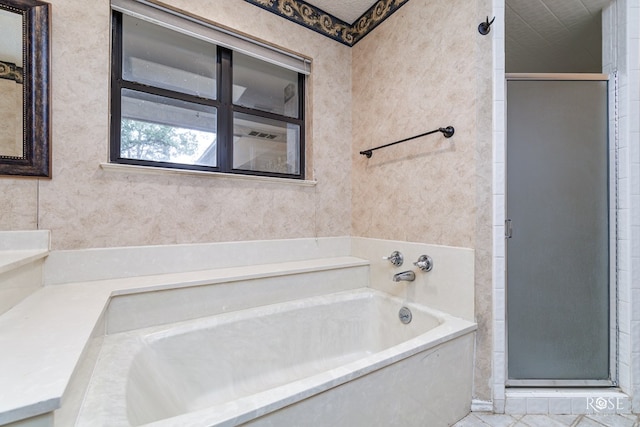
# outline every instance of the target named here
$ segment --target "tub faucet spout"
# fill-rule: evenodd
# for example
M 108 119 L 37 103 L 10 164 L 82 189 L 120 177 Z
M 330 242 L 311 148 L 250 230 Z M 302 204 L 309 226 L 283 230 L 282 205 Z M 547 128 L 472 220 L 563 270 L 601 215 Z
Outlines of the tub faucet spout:
M 406 271 L 395 274 L 393 277 L 393 282 L 408 281 L 414 281 L 415 279 L 415 273 L 412 271 Z

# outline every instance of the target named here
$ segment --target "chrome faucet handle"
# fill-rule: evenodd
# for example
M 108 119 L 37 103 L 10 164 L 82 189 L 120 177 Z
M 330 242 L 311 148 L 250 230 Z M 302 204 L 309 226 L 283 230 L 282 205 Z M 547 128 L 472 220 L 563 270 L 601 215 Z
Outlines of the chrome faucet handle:
M 426 255 L 421 255 L 418 260 L 419 261 L 412 263 L 416 266 L 421 270 L 425 272 L 428 272 L 432 270 L 433 266 L 433 260 L 430 256 Z
M 398 267 L 402 265 L 403 264 L 404 258 L 402 254 L 398 251 L 394 251 L 387 257 L 382 257 L 382 259 L 390 261 L 394 266 Z

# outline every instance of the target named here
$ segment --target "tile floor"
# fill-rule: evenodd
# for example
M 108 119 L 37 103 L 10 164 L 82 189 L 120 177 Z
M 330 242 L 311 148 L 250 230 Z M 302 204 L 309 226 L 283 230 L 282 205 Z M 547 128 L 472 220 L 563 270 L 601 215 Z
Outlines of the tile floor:
M 496 414 L 475 412 L 468 415 L 452 427 L 604 427 L 640 427 L 640 418 L 635 415 L 518 415 Z

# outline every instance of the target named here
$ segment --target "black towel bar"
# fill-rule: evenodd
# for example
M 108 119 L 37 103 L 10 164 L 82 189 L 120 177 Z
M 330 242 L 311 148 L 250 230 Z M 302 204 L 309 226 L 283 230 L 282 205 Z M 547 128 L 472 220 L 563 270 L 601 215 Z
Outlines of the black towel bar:
M 398 141 L 383 145 L 373 148 L 365 150 L 359 152 L 359 154 L 364 155 L 368 158 L 371 158 L 373 153 L 372 152 L 379 149 L 387 147 L 404 142 L 424 136 L 438 132 L 442 132 L 445 138 L 449 138 L 454 135 L 455 130 L 453 126 L 448 126 L 444 128 L 440 128 L 427 132 L 411 137 L 403 139 Z

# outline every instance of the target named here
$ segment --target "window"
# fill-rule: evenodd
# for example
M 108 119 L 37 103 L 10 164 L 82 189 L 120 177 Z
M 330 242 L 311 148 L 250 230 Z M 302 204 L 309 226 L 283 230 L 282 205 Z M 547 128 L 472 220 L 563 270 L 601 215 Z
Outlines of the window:
M 241 38 L 237 49 L 223 37 L 235 37 L 227 32 L 218 34 L 208 24 L 196 22 L 192 17 L 179 17 L 172 11 L 155 9 L 147 3 L 128 0 L 118 0 L 113 2 L 112 105 L 110 161 L 116 163 L 304 179 L 304 80 L 309 61 L 303 60 L 302 66 L 289 64 L 292 58 L 285 57 L 284 66 L 277 59 L 282 54 L 257 43 L 255 49 L 246 48 L 247 39 Z M 185 28 L 137 13 L 127 13 L 128 8 L 142 7 L 148 12 L 173 20 L 180 19 Z

